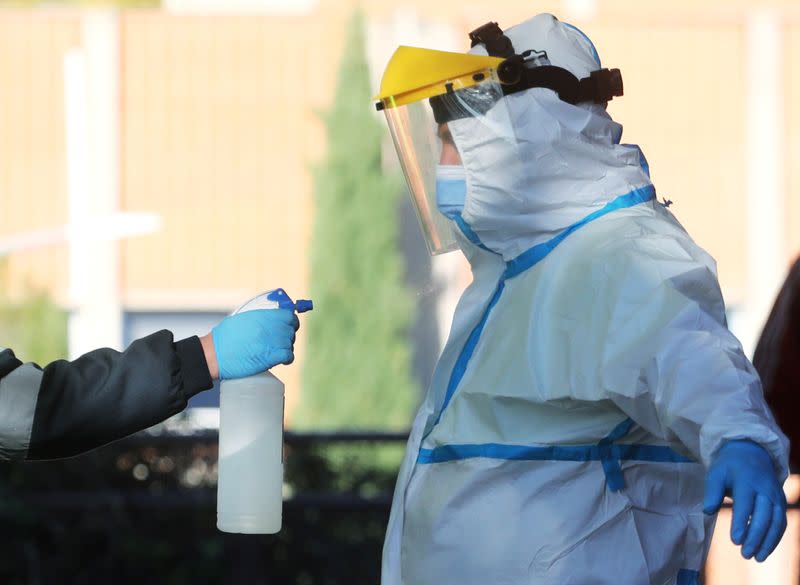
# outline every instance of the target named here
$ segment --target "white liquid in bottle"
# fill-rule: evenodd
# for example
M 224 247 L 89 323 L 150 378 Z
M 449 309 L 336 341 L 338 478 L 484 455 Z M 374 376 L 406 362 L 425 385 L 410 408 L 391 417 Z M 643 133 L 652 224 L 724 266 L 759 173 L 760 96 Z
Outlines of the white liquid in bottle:
M 283 444 L 284 384 L 269 371 L 255 376 L 222 382 L 220 400 L 219 453 L 217 512 L 217 528 L 225 532 L 251 534 L 273 534 L 280 531 L 282 522 Z

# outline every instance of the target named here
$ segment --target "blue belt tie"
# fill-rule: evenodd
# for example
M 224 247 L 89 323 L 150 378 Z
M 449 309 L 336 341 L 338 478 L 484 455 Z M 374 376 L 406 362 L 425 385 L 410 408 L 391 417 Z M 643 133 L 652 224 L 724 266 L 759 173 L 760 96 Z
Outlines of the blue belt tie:
M 628 434 L 635 424 L 632 419 L 627 419 L 621 423 L 606 437 L 598 443 L 600 454 L 601 463 L 606 477 L 608 488 L 613 492 L 621 491 L 625 486 L 625 482 L 619 458 L 612 449 L 612 443 Z

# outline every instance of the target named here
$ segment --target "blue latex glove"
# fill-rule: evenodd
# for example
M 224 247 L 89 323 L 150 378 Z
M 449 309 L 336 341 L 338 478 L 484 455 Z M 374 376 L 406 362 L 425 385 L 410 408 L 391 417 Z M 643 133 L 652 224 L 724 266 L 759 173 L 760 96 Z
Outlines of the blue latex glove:
M 261 373 L 279 364 L 289 364 L 294 360 L 293 347 L 296 332 L 299 327 L 299 320 L 293 311 L 286 309 L 262 310 L 249 311 L 229 316 L 211 330 L 221 379 L 241 378 Z
M 706 476 L 706 486 L 703 511 L 707 514 L 715 514 L 719 509 L 726 494 L 733 498 L 733 514 L 731 537 L 734 543 L 742 546 L 742 555 L 748 559 L 754 556 L 758 562 L 763 562 L 778 544 L 787 526 L 786 511 L 787 503 L 771 458 L 767 451 L 756 443 L 746 440 L 736 440 L 725 443 L 720 449 Z

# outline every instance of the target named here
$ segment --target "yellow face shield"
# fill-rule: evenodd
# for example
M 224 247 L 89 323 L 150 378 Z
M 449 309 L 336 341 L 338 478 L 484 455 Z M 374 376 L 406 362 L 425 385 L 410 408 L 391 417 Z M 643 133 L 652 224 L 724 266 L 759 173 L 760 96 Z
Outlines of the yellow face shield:
M 449 123 L 469 117 L 479 125 L 487 112 L 501 100 L 503 92 L 495 70 L 504 59 L 492 57 L 438 51 L 409 47 L 399 47 L 384 71 L 377 109 L 384 111 L 426 242 L 432 255 L 457 249 L 453 221 L 458 213 L 458 198 L 463 209 L 466 184 L 457 140 L 453 139 Z M 486 132 L 498 132 L 497 123 L 493 122 Z M 509 126 L 501 131 L 511 131 Z
M 496 195 L 505 194 L 514 199 L 516 177 L 522 176 L 527 161 L 520 154 L 506 96 L 534 88 L 545 88 L 554 91 L 562 101 L 574 105 L 584 103 L 604 104 L 623 93 L 621 74 L 618 69 L 597 69 L 581 80 L 568 70 L 551 64 L 546 51 L 527 49 L 517 55 L 511 43 L 494 22 L 471 34 L 473 42 L 488 43 L 490 56 L 446 52 L 402 46 L 392 56 L 383 75 L 377 108 L 385 113 L 426 241 L 432 255 L 456 249 L 454 225 L 468 232 L 460 212 L 471 205 L 514 205 L 514 201 L 502 201 Z M 497 40 L 505 39 L 498 53 Z

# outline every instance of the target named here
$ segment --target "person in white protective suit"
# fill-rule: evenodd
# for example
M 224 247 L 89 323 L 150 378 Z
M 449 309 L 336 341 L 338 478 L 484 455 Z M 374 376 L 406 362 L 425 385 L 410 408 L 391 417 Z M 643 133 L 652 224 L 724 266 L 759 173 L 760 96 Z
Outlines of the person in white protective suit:
M 385 70 L 377 105 L 385 113 L 426 238 L 433 254 L 460 248 L 471 264 L 474 279 L 457 306 L 450 334 L 413 427 L 396 488 L 383 554 L 382 585 L 695 585 L 711 540 L 715 515 L 726 493 L 734 498 L 733 539 L 745 556 L 763 560 L 775 548 L 786 526 L 783 482 L 787 475 L 787 442 L 764 402 L 759 379 L 728 328 L 713 259 L 697 245 L 657 198 L 643 153 L 637 146 L 620 144 L 622 128 L 605 111 L 606 102 L 623 93 L 620 71 L 603 69 L 594 46 L 581 32 L 550 15 L 539 15 L 504 32 L 493 22 L 474 31 L 469 55 L 400 47 Z

